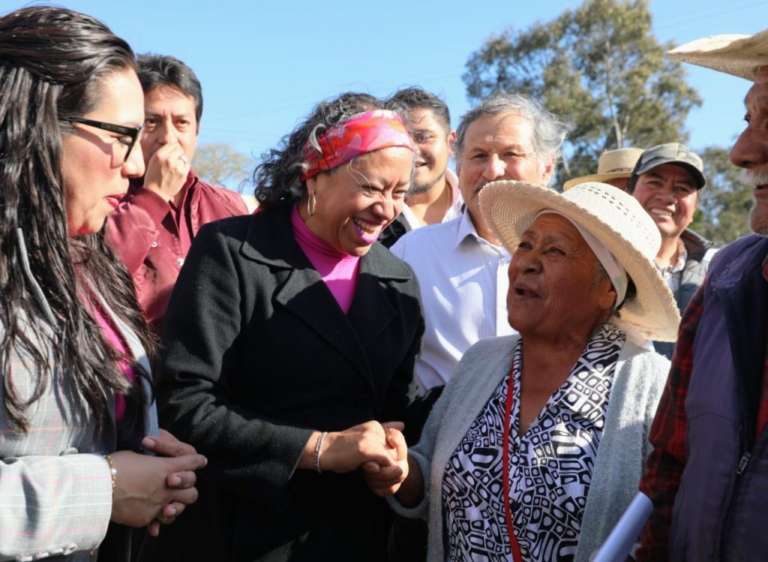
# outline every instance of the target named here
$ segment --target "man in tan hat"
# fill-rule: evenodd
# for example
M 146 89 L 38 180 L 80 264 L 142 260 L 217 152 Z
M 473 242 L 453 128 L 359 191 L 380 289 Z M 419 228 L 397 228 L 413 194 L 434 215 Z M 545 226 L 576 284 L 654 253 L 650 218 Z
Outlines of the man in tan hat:
M 596 174 L 574 178 L 564 183 L 563 187 L 563 191 L 569 190 L 577 185 L 588 182 L 600 182 L 609 184 L 622 190 L 627 191 L 629 180 L 636 163 L 644 149 L 633 147 L 627 147 L 603 152 L 599 158 L 598 163 L 598 169 Z
M 674 296 L 681 314 L 687 306 L 695 293 L 704 281 L 711 256 L 710 250 L 712 243 L 688 228 L 692 221 L 699 202 L 699 192 L 706 184 L 701 158 L 681 143 L 666 143 L 648 149 L 641 154 L 631 175 L 627 191 L 638 200 L 657 225 L 663 241 L 656 257 L 656 263 Z M 671 360 L 674 350 L 674 343 L 655 342 L 655 349 Z
M 768 370 L 766 348 L 768 297 L 768 29 L 753 36 L 716 36 L 684 45 L 669 53 L 675 58 L 745 78 L 753 82 L 745 100 L 747 125 L 730 152 L 731 162 L 744 169 L 744 177 L 755 185 L 750 224 L 755 235 L 746 236 L 720 250 L 710 266 L 706 282 L 692 300 L 682 320 L 674 360 L 650 436 L 654 450 L 648 460 L 640 489 L 653 500 L 654 510 L 642 536 L 637 560 L 768 560 L 768 534 L 765 529 L 768 501 Z

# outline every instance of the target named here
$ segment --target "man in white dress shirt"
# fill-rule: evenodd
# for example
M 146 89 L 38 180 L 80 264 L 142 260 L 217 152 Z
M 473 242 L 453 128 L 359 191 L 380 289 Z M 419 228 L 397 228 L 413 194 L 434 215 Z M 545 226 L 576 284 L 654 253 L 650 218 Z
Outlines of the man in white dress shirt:
M 389 248 L 401 237 L 407 233 L 427 225 L 447 222 L 461 215 L 464 202 L 458 187 L 458 179 L 448 166 L 451 154 L 451 148 L 456 136 L 450 125 L 450 113 L 446 103 L 432 93 L 417 87 L 399 90 L 387 102 L 389 107 L 402 111 L 407 115 L 407 125 L 418 151 L 414 181 L 400 215 L 382 234 L 378 241 Z
M 391 248 L 393 253 L 411 265 L 416 272 L 421 288 L 426 324 L 422 353 L 417 368 L 417 376 L 424 390 L 445 385 L 465 351 L 480 339 L 513 333 L 507 321 L 506 297 L 508 286 L 507 272 L 510 256 L 490 230 L 479 209 L 479 193 L 488 181 L 512 179 L 547 186 L 552 178 L 565 136 L 565 127 L 535 102 L 521 95 L 507 95 L 485 101 L 464 116 L 457 130 L 454 148 L 459 185 L 466 207 L 466 213 L 450 222 L 429 226 L 406 234 Z

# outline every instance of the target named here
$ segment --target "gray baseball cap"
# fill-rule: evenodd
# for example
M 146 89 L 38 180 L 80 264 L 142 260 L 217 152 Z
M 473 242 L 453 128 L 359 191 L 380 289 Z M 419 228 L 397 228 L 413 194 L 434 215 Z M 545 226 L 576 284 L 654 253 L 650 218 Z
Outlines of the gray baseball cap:
M 691 172 L 697 185 L 697 189 L 701 189 L 706 186 L 707 182 L 703 172 L 703 163 L 701 158 L 695 153 L 688 149 L 685 145 L 678 143 L 666 143 L 645 150 L 640 157 L 633 171 L 632 176 L 634 180 L 638 176 L 648 172 L 657 167 L 666 164 L 675 164 L 683 166 Z

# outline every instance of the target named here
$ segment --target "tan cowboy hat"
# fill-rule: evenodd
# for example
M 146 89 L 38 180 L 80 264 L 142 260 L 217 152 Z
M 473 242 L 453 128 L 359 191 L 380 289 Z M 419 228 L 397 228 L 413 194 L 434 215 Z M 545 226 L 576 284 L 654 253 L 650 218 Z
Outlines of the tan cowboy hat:
M 762 66 L 768 65 L 768 30 L 764 30 L 754 35 L 718 35 L 696 40 L 680 46 L 668 52 L 669 57 L 682 61 L 737 76 L 751 81 L 755 80 L 757 70 Z
M 644 149 L 629 147 L 603 152 L 599 158 L 598 163 L 598 169 L 596 174 L 571 179 L 564 183 L 562 191 L 566 191 L 579 184 L 587 182 L 602 182 L 613 179 L 622 178 L 630 178 L 633 169 Z
M 498 181 L 487 184 L 480 193 L 481 210 L 492 229 L 510 253 L 514 253 L 522 235 L 531 225 L 537 215 L 544 210 L 553 210 L 565 216 L 589 232 L 604 244 L 626 271 L 636 287 L 635 297 L 628 296 L 619 312 L 619 319 L 650 340 L 675 342 L 681 317 L 671 292 L 654 263 L 661 241 L 659 230 L 653 220 L 634 197 L 607 184 L 592 182 L 583 183 L 562 194 L 550 189 L 518 181 Z

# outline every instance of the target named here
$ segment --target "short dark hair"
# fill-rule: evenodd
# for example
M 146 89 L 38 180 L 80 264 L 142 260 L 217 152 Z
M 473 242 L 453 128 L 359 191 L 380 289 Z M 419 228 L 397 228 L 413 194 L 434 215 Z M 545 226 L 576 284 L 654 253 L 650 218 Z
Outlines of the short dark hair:
M 192 69 L 180 60 L 172 56 L 148 53 L 137 56 L 138 76 L 145 94 L 158 86 L 170 86 L 193 98 L 195 105 L 196 121 L 199 128 L 203 110 L 203 98 L 201 84 Z
M 445 102 L 437 96 L 419 87 L 410 87 L 395 92 L 385 103 L 388 108 L 407 112 L 412 109 L 427 109 L 432 111 L 436 117 L 443 125 L 448 133 L 451 128 L 451 122 L 449 109 Z

